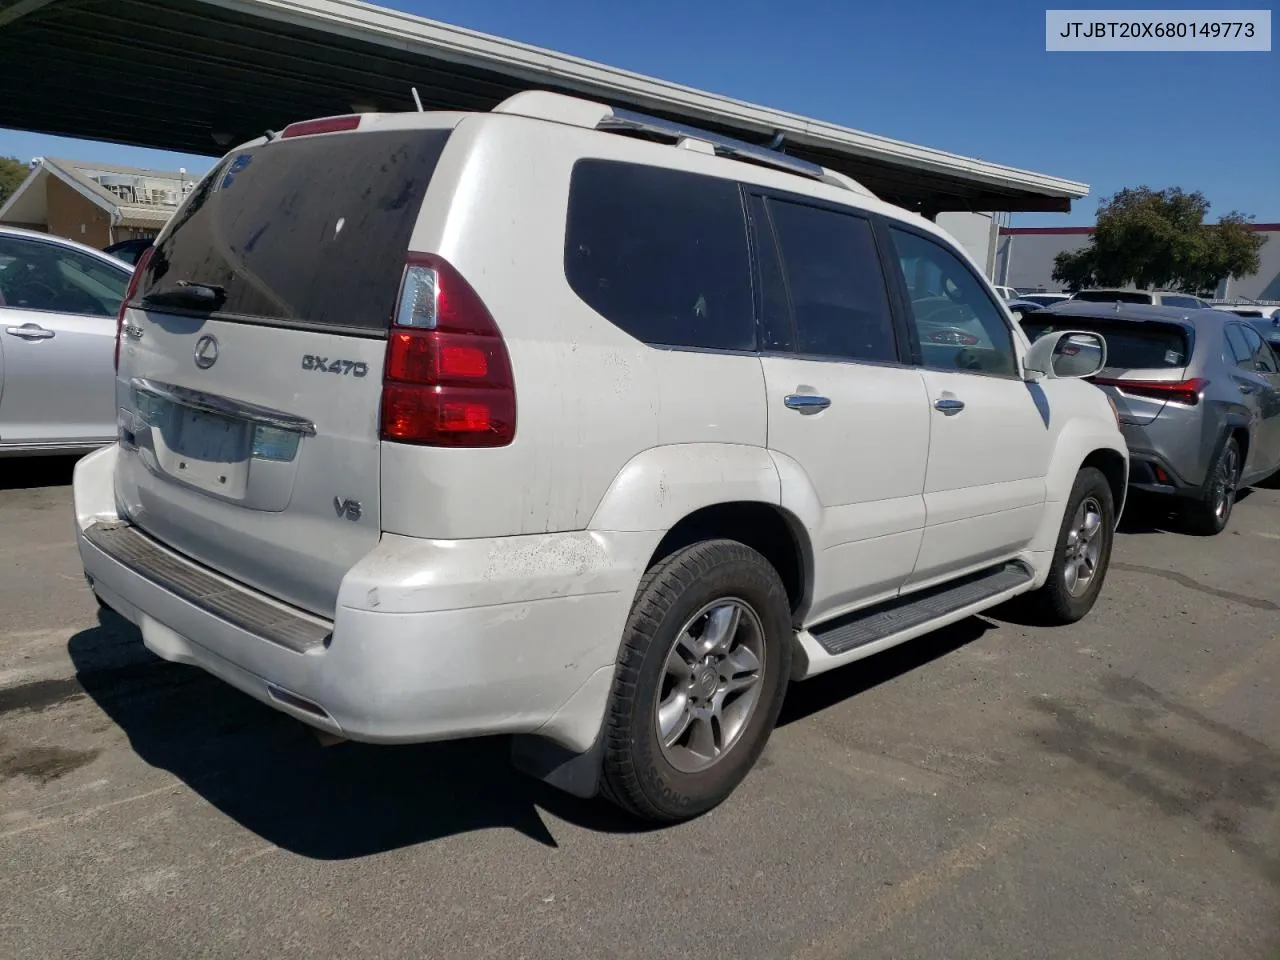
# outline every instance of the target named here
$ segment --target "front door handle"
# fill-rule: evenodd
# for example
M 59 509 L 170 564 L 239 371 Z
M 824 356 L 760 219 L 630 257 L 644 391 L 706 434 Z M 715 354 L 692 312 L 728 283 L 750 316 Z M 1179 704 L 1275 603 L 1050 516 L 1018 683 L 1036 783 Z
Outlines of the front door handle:
M 784 404 L 790 409 L 806 412 L 817 412 L 830 406 L 831 402 L 827 397 L 809 394 L 792 394 L 784 397 Z
M 937 410 L 950 414 L 962 411 L 965 406 L 964 402 L 958 399 L 952 398 L 940 398 L 935 401 L 934 405 Z
M 27 323 L 20 326 L 13 326 L 7 327 L 5 332 L 9 335 L 32 341 L 37 340 L 51 339 L 55 336 L 55 332 L 42 327 L 34 323 Z

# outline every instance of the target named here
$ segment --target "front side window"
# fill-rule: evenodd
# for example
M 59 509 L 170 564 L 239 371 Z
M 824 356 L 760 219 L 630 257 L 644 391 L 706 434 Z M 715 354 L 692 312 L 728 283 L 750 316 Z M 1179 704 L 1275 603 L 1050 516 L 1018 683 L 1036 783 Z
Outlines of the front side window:
M 953 252 L 937 242 L 910 231 L 889 227 L 910 302 L 913 323 L 919 340 L 924 366 L 935 368 L 1014 377 L 1018 370 L 1011 332 L 1000 308 L 983 287 L 972 270 Z
M 807 356 L 846 360 L 897 362 L 898 354 L 886 285 L 877 252 L 871 222 L 862 217 L 811 206 L 771 199 L 768 203 L 793 314 L 795 353 Z
M 129 273 L 122 268 L 117 269 L 85 253 L 43 241 L 12 237 L 0 237 L 0 306 L 87 316 L 114 317 L 117 313 L 129 281 Z
M 739 187 L 731 181 L 652 166 L 602 160 L 579 160 L 571 177 L 564 257 L 565 275 L 573 291 L 591 308 L 634 338 L 655 346 L 737 350 L 754 350 L 756 342 L 746 224 Z

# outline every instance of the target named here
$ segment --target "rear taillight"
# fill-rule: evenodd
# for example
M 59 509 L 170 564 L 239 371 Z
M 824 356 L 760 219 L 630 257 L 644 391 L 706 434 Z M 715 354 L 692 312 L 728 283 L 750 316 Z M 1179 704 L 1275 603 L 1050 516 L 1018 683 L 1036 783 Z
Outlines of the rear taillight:
M 476 292 L 446 260 L 433 254 L 410 254 L 404 271 L 396 316 L 389 334 L 381 408 L 381 435 L 384 440 L 447 447 L 496 447 L 510 444 L 515 437 L 516 399 L 509 354 L 497 325 Z
M 314 119 L 293 123 L 286 126 L 280 135 L 281 139 L 303 136 L 348 131 L 359 127 L 362 115 L 356 114 Z
M 115 343 L 114 366 L 118 373 L 121 344 L 123 335 L 126 311 L 131 300 L 135 296 L 140 279 L 154 252 L 154 247 L 148 247 L 141 255 L 137 261 L 128 284 L 117 315 L 117 330 Z
M 1206 379 L 1198 378 L 1182 381 L 1153 381 L 1101 378 L 1094 378 L 1092 382 L 1100 386 L 1112 386 L 1126 394 L 1145 397 L 1188 405 L 1197 405 L 1201 395 L 1208 383 Z

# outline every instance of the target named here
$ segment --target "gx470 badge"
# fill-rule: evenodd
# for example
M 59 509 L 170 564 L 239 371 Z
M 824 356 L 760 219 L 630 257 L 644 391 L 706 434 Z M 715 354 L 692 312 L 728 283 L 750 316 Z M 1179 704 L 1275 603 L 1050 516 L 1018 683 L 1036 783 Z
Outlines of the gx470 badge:
M 318 372 L 352 376 L 358 378 L 366 377 L 368 370 L 368 363 L 339 359 L 329 360 L 329 358 L 315 355 L 303 355 L 301 367 L 306 370 L 314 370 Z

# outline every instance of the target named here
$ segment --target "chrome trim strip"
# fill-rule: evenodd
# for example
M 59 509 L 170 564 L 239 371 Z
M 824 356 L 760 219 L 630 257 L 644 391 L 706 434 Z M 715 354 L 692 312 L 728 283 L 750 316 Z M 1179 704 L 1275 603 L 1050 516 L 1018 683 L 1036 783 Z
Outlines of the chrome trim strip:
M 294 432 L 307 436 L 315 436 L 317 431 L 313 422 L 297 416 L 265 407 L 187 388 L 142 378 L 135 378 L 131 380 L 131 388 L 183 406 L 205 412 Z

